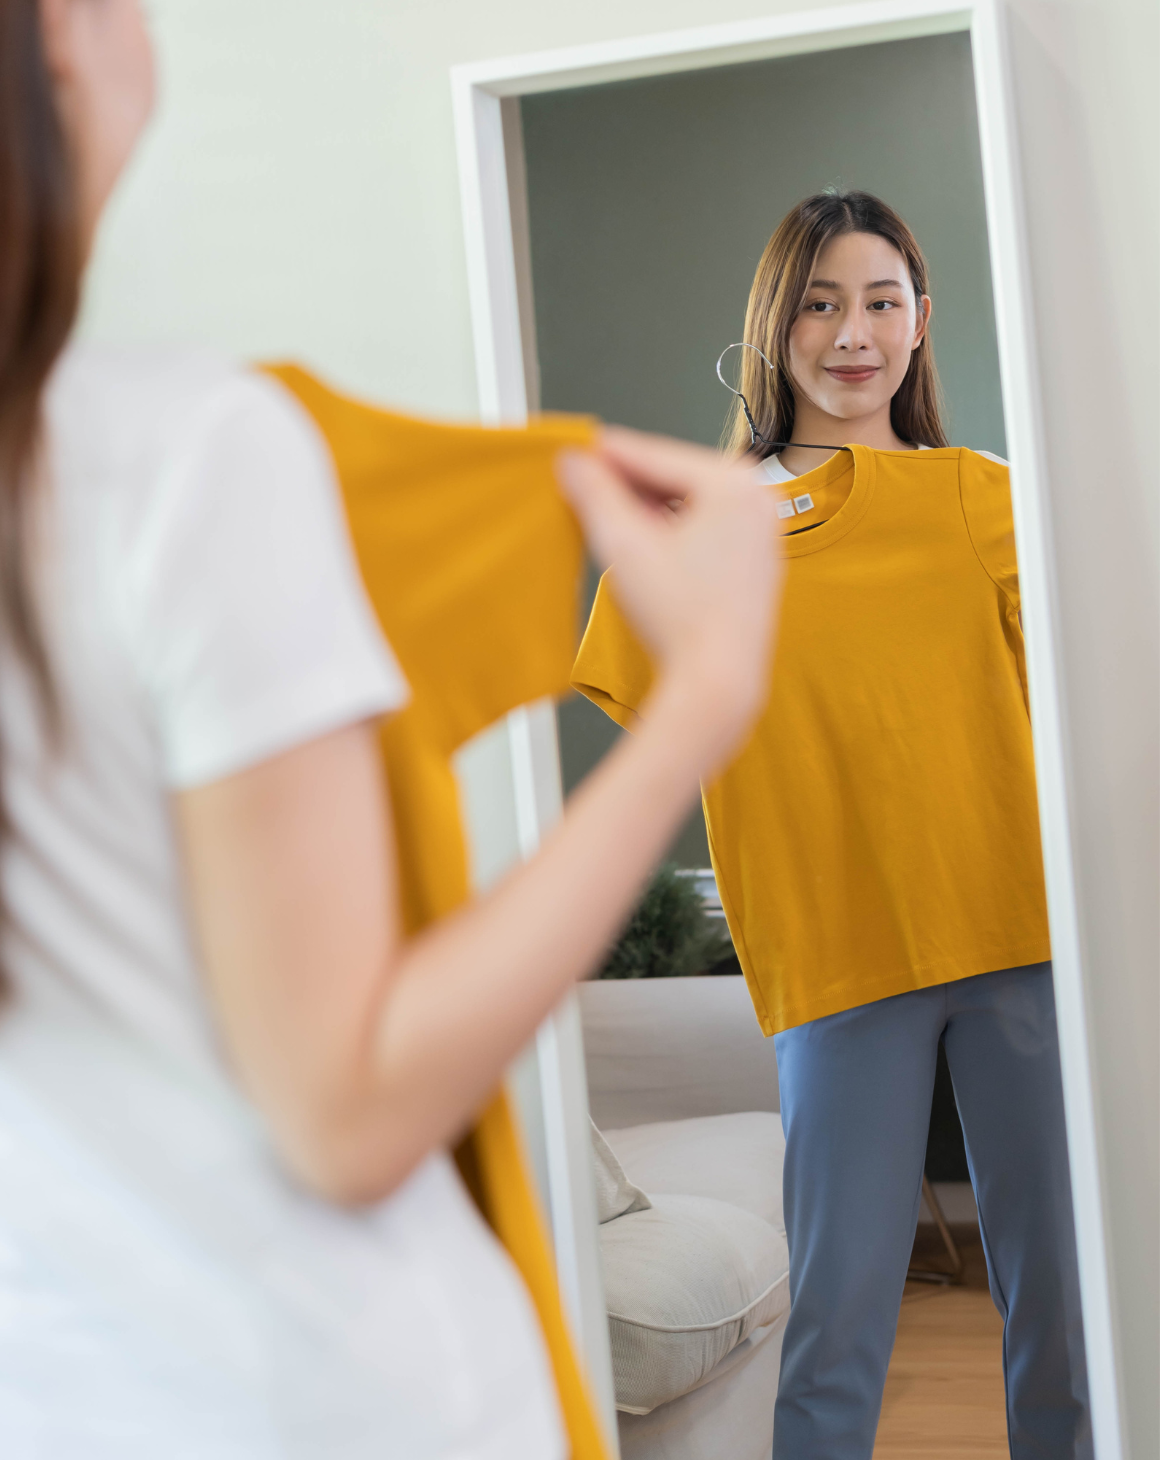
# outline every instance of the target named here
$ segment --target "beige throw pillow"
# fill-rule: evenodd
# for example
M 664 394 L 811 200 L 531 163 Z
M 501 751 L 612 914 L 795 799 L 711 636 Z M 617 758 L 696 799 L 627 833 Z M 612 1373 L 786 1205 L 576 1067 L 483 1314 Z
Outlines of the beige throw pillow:
M 590 1122 L 592 1139 L 598 1222 L 602 1224 L 630 1213 L 648 1210 L 651 1206 L 648 1196 L 630 1181 L 620 1163 L 594 1122 Z

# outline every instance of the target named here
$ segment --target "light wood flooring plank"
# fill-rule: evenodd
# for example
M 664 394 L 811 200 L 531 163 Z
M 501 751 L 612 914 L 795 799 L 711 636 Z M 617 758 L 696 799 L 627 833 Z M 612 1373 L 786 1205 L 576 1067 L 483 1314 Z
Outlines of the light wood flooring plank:
M 948 1288 L 910 1282 L 906 1288 L 885 1393 L 873 1460 L 1008 1460 L 1001 1352 L 1002 1324 L 986 1289 L 985 1269 L 976 1231 L 955 1229 L 967 1263 L 967 1285 Z M 937 1262 L 937 1253 L 928 1244 L 916 1257 Z

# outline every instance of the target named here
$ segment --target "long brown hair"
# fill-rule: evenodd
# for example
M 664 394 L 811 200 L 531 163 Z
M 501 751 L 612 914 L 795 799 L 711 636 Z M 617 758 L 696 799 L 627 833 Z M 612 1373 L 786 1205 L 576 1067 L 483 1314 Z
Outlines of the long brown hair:
M 790 441 L 794 425 L 795 403 L 789 367 L 789 334 L 803 302 L 818 255 L 832 239 L 851 232 L 878 235 L 894 246 L 904 258 L 917 299 L 929 292 L 927 263 L 914 235 L 899 215 L 879 198 L 861 191 L 828 191 L 805 198 L 786 215 L 767 244 L 757 268 L 746 311 L 744 340 L 760 349 L 772 364 L 772 371 L 753 350 L 742 350 L 740 389 L 748 401 L 758 430 L 768 441 Z M 911 356 L 907 374 L 891 402 L 891 425 L 901 440 L 937 448 L 948 444 L 941 418 L 941 393 L 928 331 Z M 722 441 L 727 451 L 740 455 L 752 450 L 749 428 L 739 401 L 735 401 Z M 757 445 L 758 455 L 768 455 L 768 448 Z
M 33 497 L 41 477 L 41 403 L 45 383 L 72 327 L 78 306 L 82 253 L 74 170 L 58 112 L 43 45 L 38 0 L 0 0 L 0 641 L 28 670 L 50 727 L 57 721 L 56 699 L 45 644 L 36 609 L 30 558 Z M 6 828 L 0 801 L 0 835 Z

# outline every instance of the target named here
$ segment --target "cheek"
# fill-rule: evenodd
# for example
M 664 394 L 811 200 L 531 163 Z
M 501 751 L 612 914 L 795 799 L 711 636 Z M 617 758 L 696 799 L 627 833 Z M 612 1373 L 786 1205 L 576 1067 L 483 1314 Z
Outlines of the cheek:
M 789 350 L 791 371 L 797 378 L 817 368 L 819 359 L 830 347 L 832 331 L 826 316 L 802 315 L 794 323 L 789 334 Z
M 901 352 L 908 353 L 915 334 L 917 321 L 914 315 L 906 311 L 899 309 L 880 316 L 875 323 L 875 333 L 882 348 L 887 349 L 893 354 Z
M 915 329 L 915 321 L 902 315 L 902 311 L 885 319 L 875 332 L 879 348 L 887 364 L 887 375 L 896 385 L 900 383 L 909 366 Z
M 796 329 L 789 334 L 787 368 L 792 388 L 795 394 L 800 394 L 806 387 L 806 383 L 810 378 L 809 357 L 803 349 L 803 343 L 800 335 Z

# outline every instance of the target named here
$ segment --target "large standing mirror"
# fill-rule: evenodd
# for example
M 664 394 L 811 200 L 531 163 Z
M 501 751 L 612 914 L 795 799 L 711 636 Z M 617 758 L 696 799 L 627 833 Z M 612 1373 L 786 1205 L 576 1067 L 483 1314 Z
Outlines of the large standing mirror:
M 492 419 L 518 419 L 530 409 L 576 411 L 717 446 L 732 403 L 713 369 L 724 347 L 745 338 L 746 297 L 771 232 L 796 201 L 829 188 L 865 190 L 886 200 L 909 222 L 927 257 L 950 444 L 1010 462 L 1045 865 L 1090 1393 L 1097 1434 L 1112 1407 L 1105 1260 L 1087 1116 L 1090 1103 L 1060 759 L 1034 376 L 1024 329 L 1028 311 L 1018 188 L 1009 170 L 1001 35 L 991 7 L 930 7 L 876 26 L 803 16 L 458 69 L 454 81 L 482 408 Z M 698 810 L 677 840 L 643 917 L 656 925 L 691 917 L 703 953 L 694 972 L 679 950 L 666 968 L 622 947 L 620 973 L 586 985 L 543 1038 L 520 1087 L 552 1215 L 562 1279 L 608 1419 L 615 1404 L 621 1453 L 636 1460 L 767 1456 L 790 1296 L 782 1195 L 783 1119 L 771 1021 L 763 1032 L 723 927 L 722 890 L 714 880 L 704 817 Z M 918 1224 L 874 1454 L 1008 1455 L 1010 1413 L 1004 1400 L 1001 1260 L 988 1265 L 947 1058 L 941 1041 L 931 1111 L 919 1111 L 926 1143 Z M 521 713 L 491 747 L 511 770 L 528 850 L 558 804 L 622 732 L 594 703 L 582 697 Z M 680 1273 L 670 1294 L 639 1278 L 668 1221 L 710 1222 L 714 1202 L 727 1248 L 748 1251 L 747 1287 L 719 1256 Z M 590 1185 L 587 1114 L 601 1131 Z M 1072 1197 L 1065 1180 L 1055 1199 L 1070 1230 Z M 1082 1370 L 1076 1293 L 1071 1361 Z M 814 1167 L 838 1158 L 819 1147 Z

